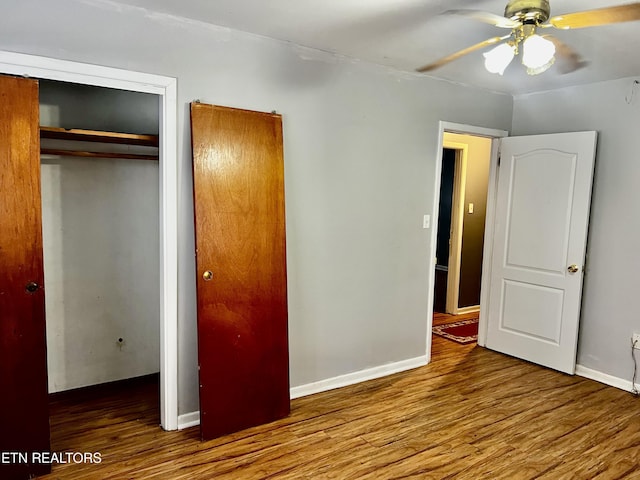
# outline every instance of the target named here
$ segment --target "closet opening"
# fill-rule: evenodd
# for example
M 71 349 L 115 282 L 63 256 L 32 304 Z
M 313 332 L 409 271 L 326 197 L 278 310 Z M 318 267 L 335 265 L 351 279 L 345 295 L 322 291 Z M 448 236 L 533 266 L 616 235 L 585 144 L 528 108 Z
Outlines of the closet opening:
M 155 424 L 160 425 L 160 395 L 159 390 L 161 317 L 160 278 L 160 195 L 158 139 L 160 124 L 160 96 L 153 94 L 41 79 L 39 84 L 41 151 L 42 222 L 44 259 L 48 378 L 52 448 L 56 449 L 56 438 L 66 436 L 64 448 L 73 448 L 76 409 L 110 409 L 110 414 L 120 415 L 119 408 L 132 403 L 154 412 Z

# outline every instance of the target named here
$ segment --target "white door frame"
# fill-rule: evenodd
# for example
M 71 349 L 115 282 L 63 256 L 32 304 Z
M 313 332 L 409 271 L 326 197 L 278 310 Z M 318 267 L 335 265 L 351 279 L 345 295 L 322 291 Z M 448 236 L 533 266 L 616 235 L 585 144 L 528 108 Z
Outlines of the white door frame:
M 485 280 L 490 274 L 491 242 L 486 240 L 493 237 L 493 225 L 495 214 L 495 205 L 497 181 L 497 163 L 499 142 L 493 141 L 492 145 L 487 200 L 486 219 L 485 223 L 483 261 L 481 289 L 481 307 L 479 323 L 478 345 L 485 346 L 487 322 L 484 316 L 482 305 L 486 305 L 488 289 L 485 285 Z M 438 142 L 436 156 L 436 169 L 434 177 L 434 191 L 432 216 L 433 220 L 430 245 L 430 252 L 436 252 L 437 232 L 443 149 L 444 143 L 444 132 L 473 135 L 497 139 L 508 136 L 509 131 L 443 121 L 439 122 Z M 427 294 L 427 333 L 426 352 L 427 362 L 431 360 L 434 291 L 433 287 L 435 280 L 435 257 L 432 257 L 429 262 L 428 279 L 429 290 Z
M 458 314 L 459 292 L 461 257 L 462 242 L 464 222 L 464 194 L 466 186 L 466 173 L 468 154 L 468 144 L 449 141 L 443 139 L 443 148 L 456 150 L 455 159 L 454 183 L 451 214 L 451 223 L 449 241 L 449 254 L 446 299 L 446 311 L 453 314 Z
M 160 406 L 161 426 L 166 430 L 178 429 L 177 372 L 177 260 L 178 256 L 177 239 L 177 82 L 175 78 L 29 55 L 0 51 L 0 73 L 39 78 L 155 94 L 160 97 L 159 159 L 160 199 L 159 207 L 160 223 Z

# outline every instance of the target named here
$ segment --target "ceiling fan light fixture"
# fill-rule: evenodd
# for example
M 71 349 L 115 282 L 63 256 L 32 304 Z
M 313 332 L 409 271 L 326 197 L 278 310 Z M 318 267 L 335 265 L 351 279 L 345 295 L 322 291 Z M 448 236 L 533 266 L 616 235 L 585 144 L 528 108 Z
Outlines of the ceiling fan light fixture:
M 515 54 L 515 47 L 507 43 L 503 43 L 483 54 L 485 61 L 485 69 L 491 73 L 498 73 L 499 75 L 503 75 L 504 71 L 514 58 Z
M 555 62 L 555 47 L 554 43 L 536 34 L 534 34 L 527 37 L 523 42 L 522 62 L 527 68 L 527 73 L 533 75 L 541 73 L 547 70 Z
M 445 13 L 460 14 L 493 26 L 510 29 L 510 34 L 493 37 L 448 55 L 436 61 L 417 69 L 418 72 L 428 72 L 440 67 L 478 50 L 506 41 L 485 54 L 485 68 L 490 72 L 502 75 L 515 56 L 520 54 L 521 49 L 523 55 L 522 62 L 529 75 L 537 75 L 549 69 L 554 64 L 556 53 L 563 61 L 559 73 L 569 73 L 583 67 L 587 64 L 576 51 L 552 35 L 539 36 L 535 33 L 537 29 L 553 28 L 562 30 L 577 29 L 622 23 L 640 21 L 640 1 L 636 0 L 631 3 L 568 13 L 550 18 L 550 0 L 508 0 L 503 17 L 496 14 L 474 10 L 449 10 Z

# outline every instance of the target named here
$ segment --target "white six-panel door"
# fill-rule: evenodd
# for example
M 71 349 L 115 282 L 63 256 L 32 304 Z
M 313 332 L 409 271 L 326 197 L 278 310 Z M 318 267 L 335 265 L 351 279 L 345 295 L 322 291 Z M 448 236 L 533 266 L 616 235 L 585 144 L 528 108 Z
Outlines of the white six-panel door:
M 496 199 L 494 234 L 492 248 L 486 345 L 489 348 L 568 373 L 574 374 L 580 311 L 582 286 L 595 152 L 596 132 L 569 133 L 506 138 L 502 140 Z

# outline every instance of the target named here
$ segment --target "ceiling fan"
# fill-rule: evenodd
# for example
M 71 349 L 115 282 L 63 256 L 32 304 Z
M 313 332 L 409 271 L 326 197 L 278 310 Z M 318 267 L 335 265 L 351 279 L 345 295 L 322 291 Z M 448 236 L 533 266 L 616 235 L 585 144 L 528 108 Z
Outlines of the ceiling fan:
M 449 55 L 417 69 L 418 72 L 426 72 L 434 70 L 463 56 L 491 45 L 498 44 L 495 48 L 483 54 L 485 58 L 485 67 L 489 72 L 501 74 L 522 49 L 522 62 L 528 74 L 535 75 L 546 71 L 555 61 L 556 55 L 566 60 L 560 73 L 568 73 L 586 65 L 577 52 L 552 35 L 539 35 L 537 31 L 551 27 L 564 30 L 590 27 L 616 23 L 640 20 L 640 2 L 592 10 L 571 13 L 550 17 L 550 6 L 548 0 L 510 0 L 507 4 L 503 16 L 476 10 L 450 10 L 444 13 L 462 15 L 499 27 L 512 30 L 508 35 L 494 37 Z

